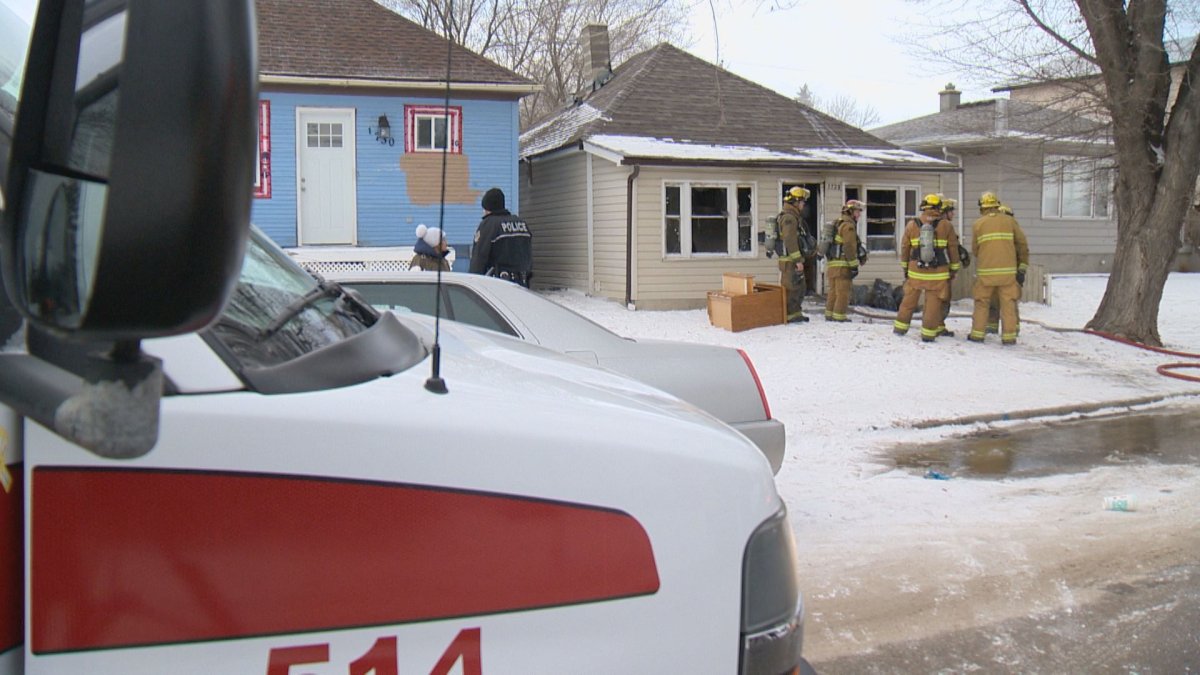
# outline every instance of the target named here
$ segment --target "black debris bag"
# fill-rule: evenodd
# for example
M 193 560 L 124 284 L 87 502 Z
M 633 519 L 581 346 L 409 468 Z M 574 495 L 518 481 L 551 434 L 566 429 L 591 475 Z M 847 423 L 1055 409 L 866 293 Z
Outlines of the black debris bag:
M 903 287 L 896 287 L 886 281 L 877 278 L 871 287 L 867 303 L 871 307 L 893 311 L 897 309 L 903 296 Z
M 851 289 L 850 297 L 849 301 L 851 305 L 859 306 L 870 305 L 870 299 L 873 288 L 866 285 L 853 285 Z

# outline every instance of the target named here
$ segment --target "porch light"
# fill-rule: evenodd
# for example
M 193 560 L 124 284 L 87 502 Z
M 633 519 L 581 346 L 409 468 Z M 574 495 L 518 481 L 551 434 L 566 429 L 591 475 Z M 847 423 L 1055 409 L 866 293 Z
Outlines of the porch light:
M 375 137 L 381 144 L 394 145 L 395 141 L 391 133 L 390 124 L 386 115 L 381 115 L 378 119 L 378 124 L 374 131 Z M 372 133 L 370 127 L 367 132 Z

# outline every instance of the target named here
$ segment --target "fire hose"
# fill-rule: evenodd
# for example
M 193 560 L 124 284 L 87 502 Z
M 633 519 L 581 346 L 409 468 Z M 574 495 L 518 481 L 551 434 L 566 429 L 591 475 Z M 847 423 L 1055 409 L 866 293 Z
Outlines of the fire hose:
M 1080 329 L 1052 327 L 1038 321 L 1025 319 L 1023 323 L 1033 323 L 1046 329 L 1058 332 L 1080 332 L 1115 341 L 1124 344 L 1166 355 L 1192 359 L 1200 361 L 1200 353 L 1193 353 L 1174 350 L 1143 344 L 1122 336 L 1092 329 Z M 1157 366 L 1156 372 L 1162 375 L 1186 381 L 1200 382 L 1200 376 L 1178 372 L 1184 369 L 1200 369 L 1200 362 L 1172 362 Z M 892 317 L 871 313 L 856 308 L 851 311 L 857 314 L 870 318 L 887 320 Z M 952 315 L 961 317 L 970 315 Z
M 1122 336 L 1091 329 L 1084 329 L 1082 332 L 1158 353 L 1167 355 L 1200 360 L 1200 354 L 1178 351 L 1139 343 Z M 1156 368 L 1156 372 L 1165 376 L 1192 382 L 1200 382 L 1200 376 L 1174 372 L 1183 369 L 1193 368 L 1200 369 L 1200 363 L 1188 362 L 1173 362 L 1160 365 Z

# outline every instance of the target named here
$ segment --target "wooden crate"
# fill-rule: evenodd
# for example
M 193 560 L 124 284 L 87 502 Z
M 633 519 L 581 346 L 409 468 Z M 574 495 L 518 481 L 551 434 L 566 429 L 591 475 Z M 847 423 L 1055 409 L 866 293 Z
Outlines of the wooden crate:
M 754 275 L 741 273 L 735 273 L 727 272 L 723 274 L 723 286 L 722 291 L 732 295 L 746 295 L 751 294 L 754 290 Z
M 780 285 L 762 284 L 754 284 L 751 292 L 746 294 L 733 294 L 726 291 L 710 291 L 707 295 L 708 301 L 707 305 L 710 321 L 713 325 L 735 332 L 765 326 L 784 324 L 786 320 L 786 297 L 784 289 Z

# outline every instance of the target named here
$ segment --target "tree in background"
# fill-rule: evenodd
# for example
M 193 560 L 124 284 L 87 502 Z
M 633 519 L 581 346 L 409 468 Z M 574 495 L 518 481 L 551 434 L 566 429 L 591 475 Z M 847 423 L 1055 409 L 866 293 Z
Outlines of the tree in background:
M 861 105 L 851 97 L 844 95 L 838 95 L 828 99 L 823 99 L 817 96 L 805 82 L 797 92 L 793 99 L 801 103 L 856 127 L 863 129 L 877 125 L 880 120 L 879 112 L 871 106 Z
M 1144 344 L 1161 345 L 1157 324 L 1162 291 L 1180 243 L 1182 225 L 1195 199 L 1200 162 L 1200 43 L 1195 40 L 1200 7 L 1192 2 L 1170 3 L 1166 0 L 997 0 L 982 2 L 938 2 L 939 9 L 921 14 L 955 18 L 959 23 L 942 25 L 937 32 L 941 41 L 934 53 L 946 64 L 971 68 L 980 82 L 1017 84 L 1052 81 L 1062 87 L 1059 101 L 1046 101 L 1047 105 L 1070 105 L 1075 111 L 1100 117 L 1110 123 L 1117 171 L 1113 186 L 1117 220 L 1117 244 L 1107 290 L 1088 328 L 1125 337 Z M 1173 84 L 1168 46 L 1180 53 L 1173 65 L 1180 76 Z
M 590 74 L 584 72 L 584 56 L 579 37 L 587 24 L 603 24 L 608 27 L 611 59 L 617 64 L 630 56 L 665 41 L 684 45 L 689 6 L 680 0 L 376 0 L 381 4 L 479 54 L 542 85 L 542 90 L 521 100 L 521 127 L 561 107 L 588 84 Z

